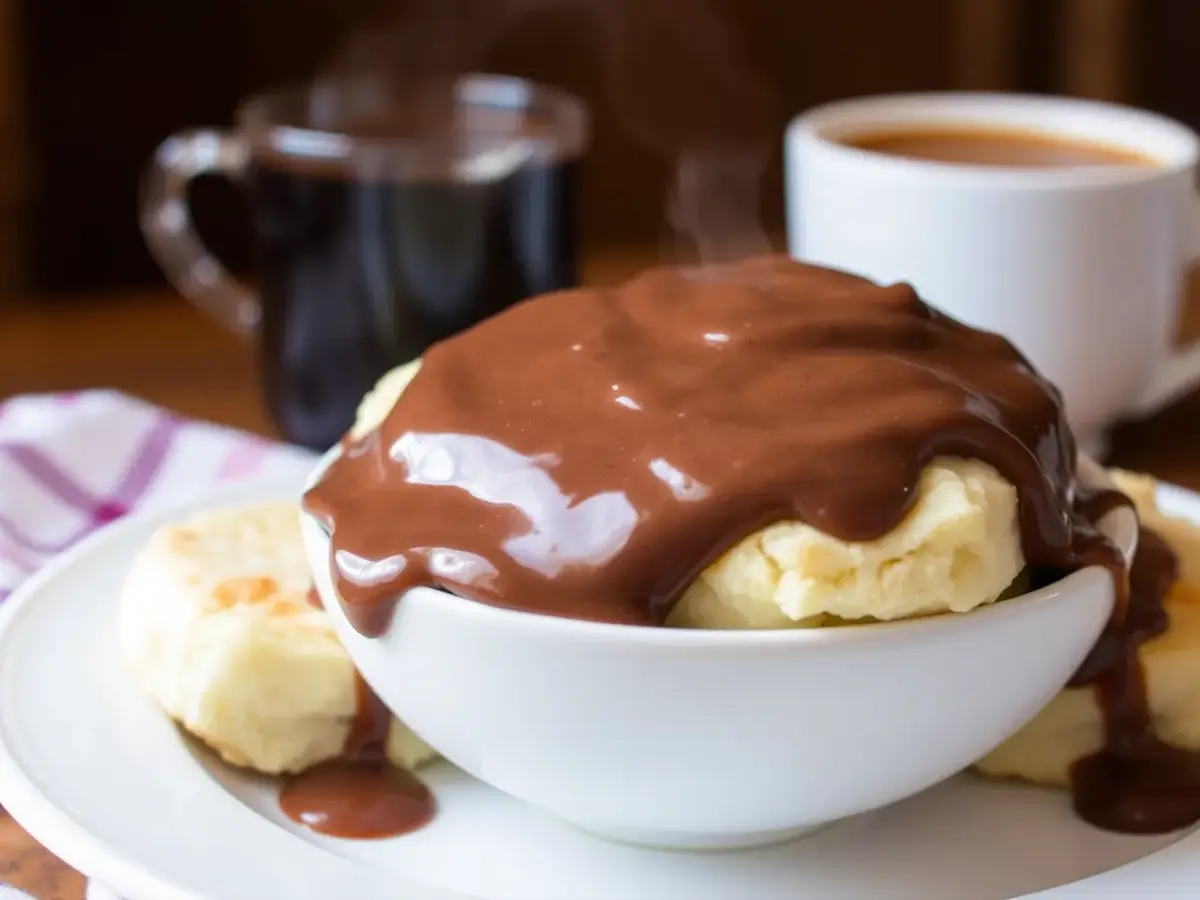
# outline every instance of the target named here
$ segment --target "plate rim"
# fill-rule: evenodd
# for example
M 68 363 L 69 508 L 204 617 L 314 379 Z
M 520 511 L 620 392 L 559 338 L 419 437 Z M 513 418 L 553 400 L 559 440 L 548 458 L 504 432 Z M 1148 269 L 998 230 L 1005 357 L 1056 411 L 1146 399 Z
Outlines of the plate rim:
M 76 869 L 130 900 L 225 900 L 241 894 L 218 897 L 205 895 L 151 869 L 132 854 L 95 835 L 46 795 L 9 744 L 6 728 L 0 719 L 0 797 L 12 818 L 45 848 Z M 299 495 L 308 468 L 300 464 L 295 471 L 264 473 L 222 485 L 201 497 L 177 503 L 159 503 L 139 510 L 100 529 L 42 567 L 0 605 L 0 660 L 6 643 L 20 633 L 21 621 L 45 590 L 76 564 L 130 533 L 214 506 L 256 502 Z M 1193 889 L 1200 876 L 1200 833 L 1199 829 L 1147 855 L 1080 880 L 1024 896 L 1042 900 L 1136 891 L 1138 896 L 1178 897 Z M 261 824 L 312 851 L 300 892 L 291 896 L 325 900 L 330 896 L 354 896 L 356 900 L 394 900 L 400 890 L 414 900 L 483 900 L 471 894 L 409 879 L 401 884 L 399 873 L 389 872 L 384 886 L 368 864 L 321 851 L 263 819 Z M 1156 494 L 1169 512 L 1200 522 L 1200 493 L 1176 485 L 1159 481 Z M 246 815 L 258 820 L 257 814 L 247 808 Z

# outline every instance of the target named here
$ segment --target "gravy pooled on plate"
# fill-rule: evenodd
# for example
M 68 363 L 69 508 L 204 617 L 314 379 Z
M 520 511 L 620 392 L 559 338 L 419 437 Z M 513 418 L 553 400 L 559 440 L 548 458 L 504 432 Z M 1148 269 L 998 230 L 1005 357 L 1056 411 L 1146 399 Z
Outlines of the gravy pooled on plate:
M 431 821 L 436 813 L 436 801 L 431 791 L 417 775 L 391 764 L 386 751 L 391 715 L 360 674 L 355 672 L 356 712 L 341 755 L 290 777 L 280 790 L 280 807 L 288 818 L 319 833 L 335 837 L 369 839 L 399 836 L 419 829 Z

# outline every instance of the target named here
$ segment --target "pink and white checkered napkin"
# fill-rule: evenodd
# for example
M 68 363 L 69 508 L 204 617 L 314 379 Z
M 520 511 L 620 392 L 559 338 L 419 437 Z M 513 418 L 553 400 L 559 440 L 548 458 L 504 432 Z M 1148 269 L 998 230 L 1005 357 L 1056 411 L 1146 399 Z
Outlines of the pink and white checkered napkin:
M 202 496 L 216 484 L 259 473 L 302 474 L 313 465 L 312 453 L 210 423 L 185 420 L 160 408 L 110 390 L 97 390 L 70 394 L 20 396 L 0 402 L 0 601 L 44 563 L 103 525 L 143 506 L 184 503 Z M 0 900 L 23 900 L 28 896 L 0 882 Z M 101 886 L 91 885 L 87 897 L 119 900 Z
M 210 423 L 184 420 L 162 409 L 113 391 L 98 390 L 71 394 L 19 396 L 0 403 L 0 600 L 4 599 L 33 571 L 101 526 L 141 506 L 180 503 L 200 497 L 218 483 L 258 473 L 303 471 L 312 465 L 311 453 Z

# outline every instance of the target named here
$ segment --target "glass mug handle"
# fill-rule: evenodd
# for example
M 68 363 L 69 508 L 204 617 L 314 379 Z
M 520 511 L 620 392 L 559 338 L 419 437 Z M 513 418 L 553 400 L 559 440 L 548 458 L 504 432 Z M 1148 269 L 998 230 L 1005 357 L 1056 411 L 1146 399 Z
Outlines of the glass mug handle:
M 140 202 L 140 226 L 151 255 L 177 290 L 199 308 L 236 333 L 246 335 L 255 331 L 260 315 L 260 304 L 255 294 L 231 275 L 202 242 L 194 228 L 188 205 L 187 190 L 190 181 L 203 174 L 215 173 L 235 177 L 246 167 L 247 151 L 244 142 L 237 136 L 213 130 L 198 130 L 171 135 L 158 147 L 151 165 L 143 178 Z

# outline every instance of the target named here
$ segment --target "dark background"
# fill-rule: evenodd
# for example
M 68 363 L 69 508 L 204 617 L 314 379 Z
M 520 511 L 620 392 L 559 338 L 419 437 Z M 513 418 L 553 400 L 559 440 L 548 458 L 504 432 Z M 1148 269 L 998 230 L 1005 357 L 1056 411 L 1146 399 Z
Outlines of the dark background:
M 25 0 L 17 20 L 26 169 L 20 215 L 24 289 L 43 294 L 162 282 L 138 235 L 135 211 L 139 174 L 159 140 L 184 126 L 230 124 L 239 99 L 264 88 L 308 77 L 333 55 L 355 28 L 383 31 L 404 13 L 404 3 L 392 0 Z M 778 129 L 787 117 L 817 102 L 854 94 L 962 86 L 963 51 L 957 24 L 965 0 L 711 0 L 770 84 L 778 102 Z M 600 68 L 569 8 L 536 12 L 476 68 L 524 75 L 567 87 L 594 103 L 595 141 L 585 164 L 585 239 L 590 242 L 653 240 L 660 234 L 668 163 L 624 132 L 602 90 Z M 1127 82 L 1122 99 L 1166 112 L 1200 127 L 1200 2 L 1195 0 L 1125 0 Z M 1058 0 L 1014 0 L 1016 42 L 1001 86 L 1030 91 L 1061 91 L 1061 49 L 1071 36 Z M 245 269 L 251 256 L 238 191 L 227 184 L 201 183 L 194 192 L 199 224 L 208 242 L 236 269 Z M 764 217 L 772 227 L 781 224 L 779 159 L 774 160 L 764 184 Z M 639 78 L 669 77 L 676 60 L 666 51 Z M 1094 0 L 1093 9 L 1123 5 L 1117 0 Z

